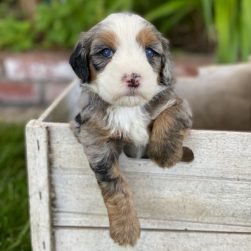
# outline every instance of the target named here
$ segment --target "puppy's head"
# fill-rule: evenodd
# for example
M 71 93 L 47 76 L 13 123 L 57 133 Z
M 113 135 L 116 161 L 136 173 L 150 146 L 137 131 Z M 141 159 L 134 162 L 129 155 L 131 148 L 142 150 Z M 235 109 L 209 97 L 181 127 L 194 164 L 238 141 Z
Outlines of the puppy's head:
M 70 63 L 73 69 L 82 82 L 88 84 L 102 99 L 111 104 L 125 106 L 142 105 L 148 102 L 151 98 L 162 90 L 171 86 L 173 81 L 172 76 L 171 66 L 168 49 L 168 41 L 158 32 L 154 26 L 136 14 L 119 13 L 110 15 L 87 32 L 83 33 L 70 58 Z

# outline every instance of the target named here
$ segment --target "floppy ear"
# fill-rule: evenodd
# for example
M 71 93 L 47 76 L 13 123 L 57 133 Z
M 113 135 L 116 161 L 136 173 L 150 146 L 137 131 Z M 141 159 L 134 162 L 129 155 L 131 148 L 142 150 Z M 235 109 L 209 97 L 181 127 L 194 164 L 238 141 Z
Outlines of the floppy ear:
M 163 50 L 163 54 L 161 56 L 161 68 L 160 73 L 161 83 L 165 85 L 172 85 L 174 81 L 173 74 L 173 64 L 172 64 L 170 55 L 169 50 L 169 41 L 165 38 L 161 36 L 161 42 Z
M 77 44 L 75 48 L 70 57 L 69 62 L 77 76 L 81 79 L 83 83 L 88 83 L 90 79 L 89 59 L 89 55 L 91 43 L 91 39 L 88 33 L 83 33 L 80 40 Z

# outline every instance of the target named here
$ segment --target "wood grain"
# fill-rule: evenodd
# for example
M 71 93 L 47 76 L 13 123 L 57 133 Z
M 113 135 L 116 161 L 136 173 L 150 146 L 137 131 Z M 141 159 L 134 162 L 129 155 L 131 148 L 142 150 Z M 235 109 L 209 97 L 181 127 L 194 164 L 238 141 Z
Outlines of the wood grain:
M 148 160 L 137 160 L 129 159 L 123 156 L 120 161 L 124 172 L 132 189 L 137 210 L 143 229 L 149 229 L 182 230 L 187 229 L 197 231 L 219 231 L 251 233 L 251 182 L 250 178 L 251 170 L 251 137 L 250 133 L 203 131 L 193 131 L 190 137 L 185 143 L 194 151 L 195 159 L 191 164 L 179 163 L 175 168 L 163 170 Z M 78 144 L 67 125 L 54 125 L 49 126 L 50 142 L 50 153 L 52 172 L 52 181 L 56 198 L 54 202 L 54 212 L 53 217 L 55 226 L 82 227 L 108 227 L 108 222 L 105 208 L 93 174 L 88 166 L 86 158 L 83 153 L 82 146 Z
M 121 162 L 122 167 L 125 172 L 153 173 L 171 176 L 185 176 L 215 178 L 218 179 L 244 180 L 251 181 L 251 133 L 243 132 L 208 131 L 200 130 L 193 130 L 189 138 L 185 141 L 185 145 L 189 147 L 193 150 L 196 159 L 190 163 L 178 163 L 175 167 L 168 170 L 159 168 L 150 161 L 142 159 L 130 159 L 123 156 L 122 155 Z M 82 146 L 77 142 L 70 129 L 68 124 L 58 123 L 47 123 L 50 136 L 50 140 L 52 160 L 52 167 L 64 167 L 66 163 L 68 169 L 77 169 L 81 168 L 81 173 L 84 165 L 85 166 L 84 170 L 90 170 L 86 165 L 87 161 L 86 157 L 83 153 Z
M 194 251 L 198 250 L 217 251 L 251 251 L 251 133 L 218 131 L 193 130 L 185 145 L 193 150 L 195 157 L 194 161 L 190 163 L 180 163 L 170 169 L 161 169 L 149 160 L 143 160 L 129 159 L 123 154 L 120 159 L 122 170 L 126 177 L 133 192 L 136 207 L 142 228 L 141 238 L 135 248 L 122 248 L 113 243 L 109 236 L 108 229 L 108 218 L 101 194 L 82 148 L 73 135 L 68 124 L 58 122 L 67 122 L 75 116 L 78 110 L 77 102 L 80 91 L 78 86 L 79 82 L 75 81 L 66 90 L 43 114 L 37 121 L 30 121 L 26 129 L 28 172 L 31 228 L 33 251 L 73 251 L 86 250 L 96 251 L 123 250 Z
M 135 248 L 124 247 L 120 247 L 114 243 L 109 237 L 108 229 L 77 229 L 71 228 L 67 229 L 63 228 L 56 228 L 55 233 L 56 251 L 77 251 L 81 250 L 100 251 L 126 251 L 169 251 L 241 251 L 247 251 L 251 250 L 251 235 L 235 234 L 230 234 L 226 233 L 222 234 L 215 233 L 175 232 L 149 231 L 142 231 L 141 238 Z
M 42 124 L 37 121 L 33 120 L 26 126 L 26 135 L 27 157 L 28 178 L 29 190 L 30 215 L 32 243 L 33 251 L 53 251 L 52 231 L 51 216 L 52 218 L 51 209 L 51 201 L 49 172 L 48 151 L 48 137 L 46 125 Z

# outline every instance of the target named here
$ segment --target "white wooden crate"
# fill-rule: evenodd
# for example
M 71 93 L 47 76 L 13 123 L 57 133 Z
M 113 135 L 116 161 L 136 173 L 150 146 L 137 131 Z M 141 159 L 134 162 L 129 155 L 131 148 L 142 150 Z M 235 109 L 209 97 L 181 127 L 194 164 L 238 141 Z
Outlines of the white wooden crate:
M 161 169 L 148 160 L 139 160 L 129 159 L 122 155 L 120 160 L 123 171 L 133 192 L 135 204 L 142 230 L 137 246 L 126 250 L 173 251 L 219 250 L 234 251 L 251 251 L 251 132 L 238 132 L 193 130 L 185 144 L 193 150 L 195 157 L 194 161 L 190 163 L 180 163 L 170 169 Z M 77 85 L 73 83 L 45 112 L 38 120 L 33 120 L 28 123 L 26 131 L 31 227 L 33 251 L 82 251 L 125 250 L 117 245 L 109 238 L 107 213 L 94 175 L 90 169 L 82 148 L 73 135 L 67 122 L 76 114 L 78 90 Z

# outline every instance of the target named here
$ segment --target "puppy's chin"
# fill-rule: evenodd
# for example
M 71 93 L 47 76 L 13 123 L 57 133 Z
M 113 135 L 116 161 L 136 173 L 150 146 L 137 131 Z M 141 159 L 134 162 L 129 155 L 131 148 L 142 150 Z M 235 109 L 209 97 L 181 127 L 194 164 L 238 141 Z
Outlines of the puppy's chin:
M 113 100 L 113 105 L 122 106 L 140 106 L 144 105 L 147 101 L 143 97 L 139 96 L 123 96 L 121 97 L 120 97 L 114 101 Z
M 125 89 L 121 91 L 122 87 L 116 89 L 114 88 L 107 88 L 106 85 L 98 84 L 97 82 L 93 82 L 87 86 L 89 90 L 90 89 L 106 102 L 111 105 L 120 106 L 142 106 L 149 102 L 152 98 L 155 95 L 160 91 L 162 90 L 162 87 L 157 87 L 154 91 L 150 88 L 148 88 L 147 92 L 145 88 L 137 93 L 132 94 L 132 93 L 127 92 L 129 91 Z

